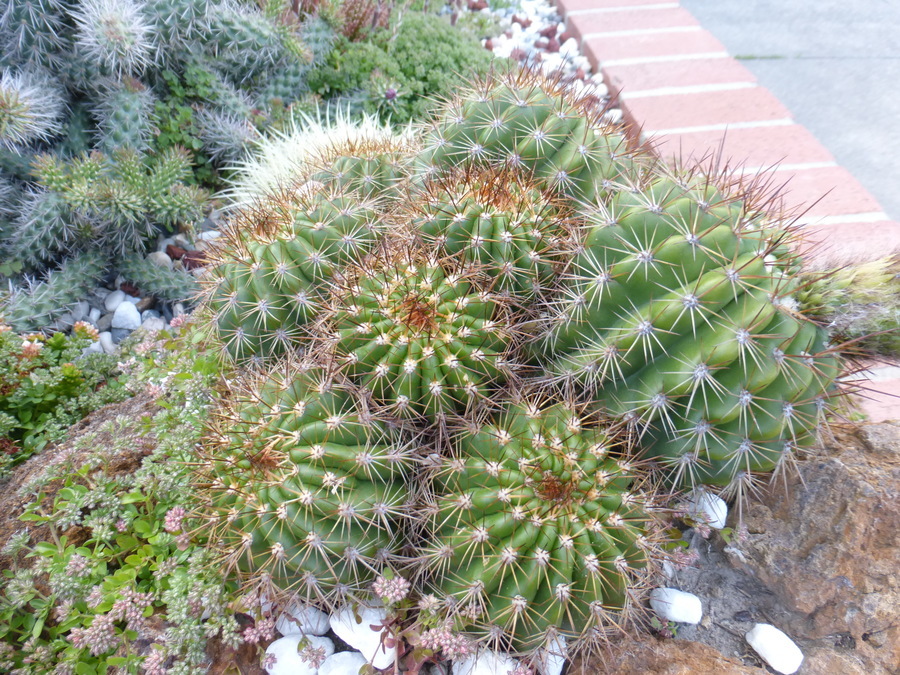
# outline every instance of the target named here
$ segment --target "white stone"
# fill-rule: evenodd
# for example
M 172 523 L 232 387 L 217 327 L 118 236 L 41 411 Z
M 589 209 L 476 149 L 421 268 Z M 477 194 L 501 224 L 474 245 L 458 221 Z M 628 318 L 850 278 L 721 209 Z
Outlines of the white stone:
M 141 298 L 137 296 L 133 296 L 125 294 L 124 301 L 127 302 L 134 304 L 138 304 L 141 300 Z
M 537 666 L 541 675 L 560 675 L 566 662 L 567 656 L 567 646 L 565 636 L 558 636 L 538 652 L 537 659 Z
M 83 300 L 78 302 L 77 302 L 71 310 L 73 322 L 77 322 L 85 319 L 91 310 L 89 303 Z
M 360 651 L 367 660 L 375 667 L 380 669 L 389 667 L 394 664 L 396 653 L 396 647 L 387 648 L 382 642 L 382 632 L 369 627 L 373 625 L 379 625 L 387 618 L 387 611 L 383 608 L 357 607 L 356 612 L 362 620 L 357 624 L 353 607 L 346 606 L 330 616 L 330 625 L 335 634 L 352 647 Z
M 482 649 L 475 654 L 453 662 L 451 669 L 451 675 L 506 675 L 518 667 L 518 662 L 507 654 L 503 654 L 486 649 Z
M 101 318 L 101 311 L 96 308 L 92 308 L 88 315 L 88 321 L 92 324 L 96 325 L 97 321 Z
M 266 657 L 274 656 L 274 663 L 265 666 L 265 671 L 271 675 L 315 675 L 321 671 L 312 666 L 309 662 L 300 657 L 299 653 L 301 641 L 306 640 L 312 648 L 321 648 L 325 650 L 326 659 L 334 654 L 334 645 L 331 639 L 314 636 L 291 635 L 276 640 L 270 644 L 266 650 Z
M 311 606 L 300 604 L 294 604 L 287 606 L 276 622 L 276 628 L 283 636 L 302 634 L 321 636 L 329 630 L 329 618 L 327 614 Z
M 559 53 L 567 57 L 573 57 L 579 55 L 578 41 L 574 38 L 569 38 L 560 46 Z
M 221 232 L 214 230 L 210 230 L 199 233 L 196 238 L 199 241 L 210 241 L 221 237 Z
M 163 268 L 172 270 L 173 266 L 173 260 L 163 251 L 156 251 L 147 255 L 147 260 L 157 266 Z
M 183 303 L 177 303 L 172 307 L 173 316 L 179 316 L 185 314 L 185 309 Z
M 683 507 L 689 516 L 694 520 L 707 523 L 712 529 L 721 529 L 725 527 L 728 513 L 728 506 L 720 497 L 705 490 L 696 490 L 689 495 Z
M 803 654 L 796 644 L 785 633 L 771 625 L 757 623 L 745 636 L 748 643 L 773 670 L 784 675 L 791 675 L 799 669 L 804 658 Z
M 122 302 L 117 307 L 114 313 L 112 321 L 112 328 L 120 328 L 130 330 L 135 330 L 141 326 L 141 316 L 134 303 L 128 302 Z
M 158 317 L 147 317 L 141 324 L 142 329 L 148 332 L 156 332 L 164 330 L 167 325 L 165 319 Z
M 125 299 L 125 293 L 120 290 L 116 290 L 107 295 L 104 301 L 104 307 L 109 312 L 114 312 L 117 308 Z
M 104 351 L 103 347 L 99 341 L 96 341 L 87 346 L 82 349 L 82 355 L 87 355 L 93 353 L 103 353 Z
M 617 108 L 613 108 L 606 111 L 603 115 L 603 120 L 609 123 L 613 124 L 617 124 L 621 122 L 623 118 L 623 114 L 621 109 Z
M 650 598 L 650 605 L 659 616 L 667 620 L 678 623 L 697 624 L 701 621 L 703 613 L 701 601 L 696 595 L 671 588 L 656 588 L 651 591 Z
M 112 354 L 116 351 L 116 347 L 112 340 L 111 332 L 107 331 L 99 333 L 98 341 L 105 354 Z
M 334 654 L 326 659 L 319 668 L 317 675 L 358 675 L 359 671 L 367 662 L 365 658 L 360 652 L 348 651 Z

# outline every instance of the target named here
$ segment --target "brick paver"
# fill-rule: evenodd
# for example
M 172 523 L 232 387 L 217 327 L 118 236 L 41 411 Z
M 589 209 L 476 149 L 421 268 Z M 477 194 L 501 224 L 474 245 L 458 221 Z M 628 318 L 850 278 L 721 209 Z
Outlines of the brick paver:
M 698 28 L 699 24 L 689 12 L 680 7 L 660 9 L 653 11 L 630 9 L 600 13 L 573 14 L 566 19 L 566 28 L 580 41 L 593 34 L 611 34 L 637 31 L 646 32 L 685 27 Z
M 641 121 L 644 132 L 650 134 L 655 131 L 692 128 L 719 125 L 789 119 L 791 113 L 780 101 L 765 88 L 757 86 L 750 89 L 684 94 L 632 99 L 626 106 L 634 118 Z
M 792 207 L 803 208 L 802 220 L 813 223 L 817 218 L 879 213 L 882 209 L 878 202 L 847 169 L 839 166 L 778 172 L 773 178 L 784 185 L 783 192 L 786 202 Z
M 839 264 L 849 260 L 858 261 L 879 259 L 892 252 L 900 253 L 900 223 L 894 221 L 884 220 L 873 222 L 859 222 L 828 224 L 810 224 L 803 227 L 802 232 L 804 240 L 800 249 L 807 255 L 822 261 L 833 262 Z M 894 242 L 892 251 L 890 242 Z
M 702 59 L 614 66 L 603 68 L 604 79 L 612 92 L 623 94 L 627 97 L 631 95 L 640 95 L 644 92 L 675 87 L 686 87 L 733 83 L 756 83 L 756 78 L 745 67 L 732 59 L 706 58 Z

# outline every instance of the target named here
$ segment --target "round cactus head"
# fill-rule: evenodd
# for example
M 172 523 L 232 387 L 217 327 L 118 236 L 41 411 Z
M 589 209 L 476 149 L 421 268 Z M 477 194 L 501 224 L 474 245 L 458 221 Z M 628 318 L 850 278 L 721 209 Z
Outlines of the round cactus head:
M 512 343 L 505 308 L 490 292 L 479 290 L 471 275 L 438 257 L 432 257 L 415 247 L 400 246 L 399 250 L 380 252 L 352 270 L 336 288 L 323 319 L 322 329 L 332 340 L 336 358 L 354 382 L 370 392 L 376 402 L 403 416 L 425 416 L 428 420 L 443 419 L 447 413 L 472 408 L 486 396 L 490 387 L 501 383 L 507 376 L 507 354 Z
M 420 234 L 427 244 L 441 247 L 465 266 L 470 266 L 486 274 L 491 288 L 494 292 L 511 296 L 515 300 L 527 300 L 546 291 L 554 278 L 555 265 L 559 265 L 564 241 L 567 237 L 567 212 L 554 195 L 536 188 L 523 172 L 507 168 L 480 168 L 471 164 L 464 169 L 447 173 L 428 183 L 424 194 L 425 202 L 413 218 L 418 221 Z
M 361 257 L 374 245 L 379 229 L 376 205 L 372 201 L 338 191 L 310 189 L 303 191 L 285 192 L 278 197 L 273 196 L 237 213 L 212 255 L 212 265 L 203 279 L 206 286 L 208 303 L 214 315 L 215 326 L 228 354 L 236 359 L 271 357 L 284 353 L 302 336 L 304 327 L 316 314 L 328 283 L 346 265 Z
M 649 518 L 642 497 L 634 485 L 635 469 L 624 459 L 615 437 L 577 406 L 532 398 L 508 404 L 502 411 L 463 431 L 455 439 L 451 456 L 444 458 L 432 478 L 434 501 L 428 512 L 428 542 L 420 557 L 429 591 L 435 594 L 460 628 L 481 638 L 526 651 L 542 645 L 554 634 L 590 640 L 623 619 L 632 606 L 632 594 L 653 553 L 645 533 Z
M 247 584 L 270 583 L 275 589 L 330 604 L 366 587 L 392 558 L 408 508 L 407 480 L 411 467 L 411 452 L 396 430 L 365 415 L 352 388 L 334 381 L 323 368 L 310 363 L 286 360 L 273 370 L 251 374 L 239 383 L 217 413 L 217 423 L 208 442 L 208 458 L 200 464 L 196 483 L 203 500 L 203 515 L 213 514 L 212 540 L 221 552 L 226 565 L 238 571 Z
M 424 149 L 419 158 L 420 172 L 430 175 L 471 162 L 516 168 L 532 173 L 538 183 L 576 199 L 588 199 L 606 190 L 606 183 L 636 172 L 634 153 L 629 149 L 624 133 L 605 119 L 605 109 L 595 97 L 577 94 L 557 77 L 525 69 L 505 73 L 497 71 L 460 94 L 442 109 L 425 136 Z
M 564 281 L 564 295 L 556 304 L 544 342 L 552 378 L 587 387 L 610 413 L 629 420 L 642 431 L 646 452 L 670 468 L 671 482 L 682 487 L 703 482 L 741 490 L 756 472 L 773 471 L 791 458 L 793 447 L 810 442 L 821 417 L 822 403 L 838 372 L 837 358 L 827 349 L 827 332 L 804 316 L 793 297 L 798 285 L 793 275 L 796 260 L 786 253 L 790 233 L 738 194 L 730 196 L 706 180 L 657 169 L 647 178 L 616 190 L 611 198 L 591 208 L 580 251 Z

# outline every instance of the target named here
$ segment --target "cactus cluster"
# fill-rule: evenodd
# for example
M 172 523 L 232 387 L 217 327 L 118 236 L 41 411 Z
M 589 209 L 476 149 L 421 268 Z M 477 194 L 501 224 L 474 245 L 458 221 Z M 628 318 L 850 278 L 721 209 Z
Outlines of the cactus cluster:
M 371 485 L 359 487 L 360 505 L 347 506 L 346 482 L 292 519 L 298 530 L 270 514 L 279 499 L 296 500 L 334 484 L 354 454 L 323 443 L 320 464 L 311 463 L 303 430 L 315 399 L 333 414 L 334 394 L 308 387 L 310 373 L 329 372 L 354 411 L 331 418 L 355 424 L 362 409 L 385 454 L 357 437 L 356 467 L 378 465 L 391 446 L 409 461 L 402 471 L 365 475 L 396 496 L 390 509 L 401 521 L 379 562 L 410 575 L 428 613 L 482 641 L 525 653 L 565 636 L 573 647 L 596 645 L 634 615 L 647 574 L 660 556 L 653 514 L 660 484 L 666 493 L 703 484 L 742 496 L 749 484 L 788 464 L 797 448 L 813 442 L 841 365 L 826 330 L 807 316 L 795 297 L 803 286 L 789 228 L 751 190 L 662 165 L 648 155 L 628 149 L 621 129 L 545 75 L 521 72 L 498 75 L 453 99 L 413 143 L 377 143 L 378 153 L 342 129 L 298 161 L 277 158 L 282 138 L 249 171 L 269 165 L 281 170 L 281 187 L 244 182 L 229 234 L 219 242 L 215 264 L 204 278 L 210 329 L 239 366 L 253 365 L 245 391 L 266 391 L 223 400 L 224 421 L 212 434 L 214 452 L 201 475 L 221 475 L 201 485 L 206 505 L 221 513 L 216 526 L 223 556 L 244 569 L 250 582 L 267 582 L 333 603 L 337 596 L 301 581 L 304 574 L 359 594 L 374 565 L 346 580 L 347 556 L 342 539 L 326 552 L 309 548 L 312 527 L 334 533 L 343 513 L 368 514 Z M 383 543 L 374 524 L 359 539 L 366 556 Z M 259 390 L 260 371 L 273 380 Z M 287 572 L 285 551 L 298 567 Z M 294 367 L 300 357 L 317 365 Z M 316 433 L 328 434 L 318 417 Z
M 215 181 L 214 170 L 239 160 L 258 136 L 255 120 L 298 99 L 306 90 L 304 78 L 310 64 L 330 43 L 328 24 L 315 20 L 304 22 L 289 11 L 289 4 L 277 0 L 260 5 L 246 0 L 8 0 L 0 6 L 0 178 L 11 181 L 22 197 L 22 212 L 0 226 L 0 271 L 15 288 L 24 287 L 87 249 L 101 251 L 115 272 L 122 253 L 146 253 L 159 237 L 180 229 L 186 230 L 208 210 L 208 193 L 193 186 L 199 180 Z M 303 39 L 308 25 L 317 53 L 309 53 Z M 97 278 L 79 280 L 78 287 L 95 285 Z M 18 328 L 37 329 L 49 327 L 30 322 Z M 206 174 L 194 174 L 193 165 L 205 167 Z M 19 303 L 32 294 L 18 293 Z M 174 118 L 173 109 L 188 117 Z

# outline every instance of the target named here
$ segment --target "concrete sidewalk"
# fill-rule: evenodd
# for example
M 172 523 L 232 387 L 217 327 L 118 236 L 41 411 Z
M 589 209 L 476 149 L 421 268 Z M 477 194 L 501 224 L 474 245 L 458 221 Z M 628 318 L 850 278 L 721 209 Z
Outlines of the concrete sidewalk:
M 681 0 L 681 5 L 724 45 L 730 54 L 745 67 L 792 112 L 795 120 L 807 128 L 834 156 L 839 164 L 850 171 L 875 196 L 890 219 L 900 220 L 900 44 L 900 3 L 895 0 L 752 0 Z

